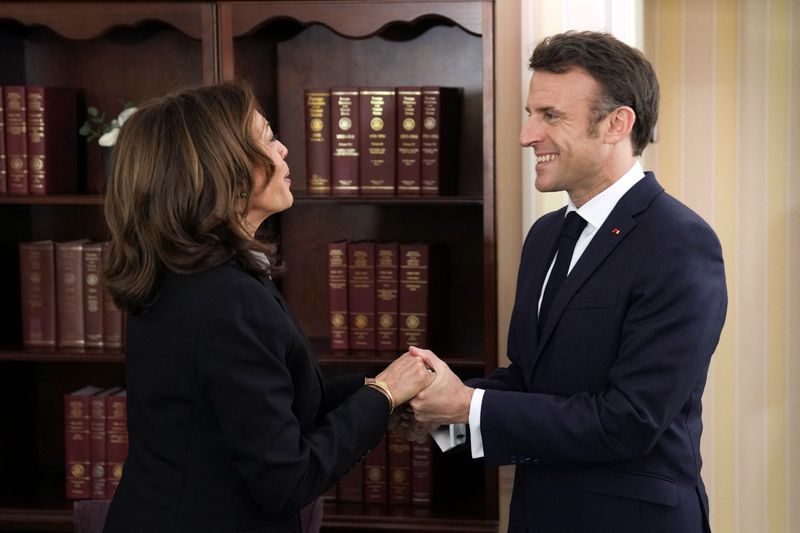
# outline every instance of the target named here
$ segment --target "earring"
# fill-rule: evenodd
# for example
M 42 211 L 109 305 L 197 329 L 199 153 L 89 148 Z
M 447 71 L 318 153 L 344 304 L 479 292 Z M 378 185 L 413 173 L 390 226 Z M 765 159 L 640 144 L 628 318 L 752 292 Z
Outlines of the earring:
M 249 195 L 248 194 L 246 191 L 241 191 L 239 194 L 240 197 L 245 198 Z

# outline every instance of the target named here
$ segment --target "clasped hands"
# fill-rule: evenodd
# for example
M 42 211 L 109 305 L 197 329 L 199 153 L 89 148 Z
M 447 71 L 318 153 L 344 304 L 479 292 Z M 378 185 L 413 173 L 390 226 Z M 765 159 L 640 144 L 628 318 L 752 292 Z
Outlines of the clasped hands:
M 399 433 L 409 440 L 424 441 L 429 433 L 444 425 L 456 423 L 468 423 L 471 399 L 474 389 L 465 385 L 452 371 L 446 363 L 440 359 L 431 351 L 411 346 L 408 351 L 396 360 L 377 377 L 388 383 L 398 404 L 390 419 L 389 429 Z

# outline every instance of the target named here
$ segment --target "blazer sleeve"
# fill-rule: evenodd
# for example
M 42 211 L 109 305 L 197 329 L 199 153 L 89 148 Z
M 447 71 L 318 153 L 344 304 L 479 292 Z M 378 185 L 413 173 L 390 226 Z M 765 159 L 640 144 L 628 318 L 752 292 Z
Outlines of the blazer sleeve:
M 254 279 L 241 277 L 223 286 L 209 304 L 204 323 L 200 325 L 196 353 L 197 378 L 208 408 L 219 423 L 222 437 L 236 468 L 246 482 L 256 502 L 270 515 L 298 510 L 317 497 L 354 466 L 381 439 L 388 422 L 387 401 L 381 393 L 369 387 L 362 387 L 325 416 L 312 431 L 303 434 L 292 409 L 295 396 L 292 377 L 287 366 L 287 359 L 299 334 L 277 301 Z
M 524 455 L 538 462 L 582 461 L 599 462 L 627 460 L 643 456 L 649 452 L 689 400 L 698 402 L 699 398 L 690 398 L 704 382 L 711 355 L 717 344 L 726 312 L 727 300 L 722 255 L 719 243 L 712 230 L 701 221 L 683 222 L 664 228 L 666 237 L 640 253 L 648 253 L 633 281 L 624 320 L 619 324 L 598 324 L 594 326 L 620 329 L 619 345 L 605 355 L 612 359 L 605 390 L 597 392 L 580 392 L 567 396 L 537 392 L 487 391 L 483 399 L 481 420 L 485 454 L 490 464 L 509 464 L 513 455 Z M 610 349 L 599 345 L 598 351 Z

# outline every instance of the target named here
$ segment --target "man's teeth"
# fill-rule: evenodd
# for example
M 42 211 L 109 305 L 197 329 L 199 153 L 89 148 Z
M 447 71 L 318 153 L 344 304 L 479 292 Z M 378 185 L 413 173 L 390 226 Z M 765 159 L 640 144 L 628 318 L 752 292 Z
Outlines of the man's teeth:
M 542 163 L 546 162 L 551 161 L 557 158 L 559 156 L 556 154 L 547 154 L 545 155 L 537 156 L 537 163 Z

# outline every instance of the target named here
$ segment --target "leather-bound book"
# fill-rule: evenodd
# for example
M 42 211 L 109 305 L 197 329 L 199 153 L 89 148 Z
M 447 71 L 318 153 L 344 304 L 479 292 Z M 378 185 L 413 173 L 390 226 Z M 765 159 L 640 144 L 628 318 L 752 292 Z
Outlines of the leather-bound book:
M 415 441 L 411 442 L 411 501 L 413 505 L 430 505 L 432 498 L 432 458 L 433 454 L 432 445 L 432 439 L 428 438 L 422 443 Z
M 367 196 L 394 196 L 396 185 L 396 169 L 395 92 L 394 88 L 361 88 L 359 97 L 360 125 L 360 194 Z
M 359 462 L 346 474 L 338 481 L 338 500 L 341 502 L 360 503 L 364 502 L 364 466 L 363 462 Z
M 421 195 L 428 196 L 454 194 L 456 190 L 460 125 L 460 114 L 461 91 L 458 87 L 422 87 L 421 167 Z
M 26 87 L 21 85 L 7 85 L 3 87 L 5 134 L 6 167 L 7 175 L 7 193 L 12 194 L 29 194 L 27 154 L 26 111 Z
M 59 87 L 26 86 L 27 110 L 27 150 L 29 193 L 39 195 L 54 193 L 75 192 L 77 188 L 77 160 L 78 142 L 77 93 L 75 89 Z
M 399 321 L 399 340 L 401 349 L 405 349 L 411 345 L 428 348 L 429 291 L 429 272 L 430 246 L 426 243 L 400 244 Z
M 359 191 L 359 108 L 358 89 L 331 89 L 331 184 L 333 196 L 357 196 Z
M 313 196 L 331 196 L 331 160 L 330 91 L 321 89 L 306 89 L 304 93 L 306 130 L 306 160 L 307 194 Z
M 2 96 L 2 87 L 0 87 L 0 194 L 7 194 L 7 175 L 6 166 L 7 164 L 5 142 L 5 122 L 4 103 L 4 99 Z
M 420 196 L 421 160 L 420 140 L 421 132 L 421 87 L 397 87 L 397 96 L 396 128 L 397 134 L 397 194 L 401 196 Z
M 113 349 L 122 348 L 123 344 L 123 312 L 116 306 L 111 295 L 104 282 L 102 283 L 103 305 L 102 303 L 103 314 L 103 349 Z M 103 272 L 109 260 L 110 247 L 110 243 L 106 242 L 102 244 L 102 250 Z
M 56 276 L 58 344 L 59 348 L 85 348 L 84 309 L 83 290 L 84 290 L 82 249 L 87 239 L 75 240 L 55 243 L 55 252 Z
M 388 499 L 387 480 L 387 438 L 385 434 L 380 443 L 364 458 L 364 497 L 366 503 L 387 503 Z
M 376 264 L 376 295 L 375 302 L 376 324 L 376 346 L 377 350 L 395 352 L 398 348 L 398 297 L 399 275 L 399 246 L 397 242 L 389 242 L 387 243 L 377 243 L 375 248 Z
M 347 241 L 342 241 L 328 243 L 328 271 L 329 293 L 330 335 L 330 350 L 345 350 L 349 349 L 348 312 L 348 274 Z
M 106 397 L 106 497 L 111 498 L 119 484 L 122 474 L 123 468 L 128 452 L 127 405 L 126 390 L 121 390 Z
M 410 442 L 400 435 L 394 432 L 389 432 L 388 437 L 388 470 L 389 504 L 411 504 L 411 447 Z
M 55 348 L 57 340 L 56 319 L 56 292 L 54 248 L 53 240 L 19 243 L 20 260 L 21 306 L 22 313 L 23 345 L 27 348 Z
M 349 318 L 349 344 L 351 350 L 374 350 L 376 346 L 375 339 L 375 244 L 371 242 L 362 242 L 348 243 L 348 296 Z
M 102 243 L 87 243 L 82 246 L 83 270 L 83 302 L 85 347 L 90 348 L 103 348 L 103 326 L 104 314 L 103 310 L 104 300 L 102 278 Z
M 90 400 L 92 396 L 100 391 L 101 387 L 87 386 L 64 395 L 64 415 L 66 478 L 66 498 L 72 499 L 89 498 L 91 494 L 90 471 Z
M 92 499 L 106 499 L 106 486 L 107 482 L 106 475 L 106 443 L 107 439 L 106 426 L 106 419 L 107 397 L 120 391 L 121 387 L 113 387 L 99 392 L 90 397 L 90 490 Z

